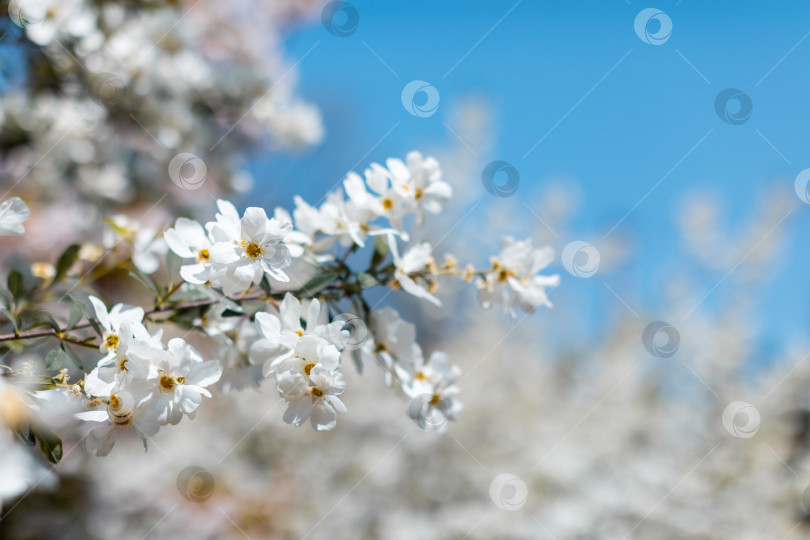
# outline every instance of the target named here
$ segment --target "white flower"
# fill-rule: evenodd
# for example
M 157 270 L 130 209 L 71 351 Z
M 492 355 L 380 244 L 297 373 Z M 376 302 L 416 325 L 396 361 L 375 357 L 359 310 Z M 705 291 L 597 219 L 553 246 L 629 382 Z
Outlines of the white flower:
M 408 236 L 403 229 L 402 219 L 407 212 L 406 199 L 396 190 L 389 186 L 389 172 L 377 164 L 372 164 L 371 168 L 365 171 L 366 183 L 355 173 L 350 172 L 344 181 L 343 185 L 349 200 L 346 204 L 347 208 L 354 209 L 355 214 L 362 218 L 359 222 L 366 225 L 367 231 L 363 229 L 366 234 L 373 234 L 394 233 L 407 240 Z M 391 227 L 385 228 L 376 227 L 372 228 L 367 225 L 377 217 L 386 217 Z M 374 191 L 377 195 L 366 190 L 366 184 Z M 364 245 L 358 241 L 358 245 Z
M 216 385 L 225 392 L 258 387 L 262 379 L 262 366 L 251 359 L 249 352 L 251 348 L 259 339 L 260 335 L 255 325 L 246 319 L 242 319 L 238 325 L 230 332 L 219 334 L 215 336 L 218 346 L 213 355 L 222 364 L 222 376 Z M 228 318 L 231 320 L 239 318 Z
M 457 366 L 450 366 L 445 353 L 436 350 L 425 363 L 420 352 L 412 366 L 411 381 L 402 388 L 408 396 L 412 398 L 408 408 L 408 415 L 423 428 L 436 430 L 442 433 L 446 428 L 446 420 L 457 421 L 463 407 L 461 403 L 456 397 L 460 390 L 456 383 L 462 373 Z
M 508 236 L 502 238 L 500 256 L 492 258 L 492 270 L 478 280 L 479 294 L 482 305 L 487 309 L 493 304 L 502 304 L 507 312 L 514 313 L 515 303 L 526 313 L 532 313 L 537 306 L 544 305 L 552 307 L 545 290 L 559 285 L 559 275 L 539 275 L 538 272 L 547 266 L 553 260 L 554 254 L 552 249 L 548 247 L 533 249 L 530 239 L 525 241 L 517 241 Z
M 284 243 L 289 248 L 291 257 L 296 258 L 303 256 L 312 246 L 312 237 L 307 233 L 293 228 L 284 239 Z M 275 207 L 273 218 L 280 223 L 288 222 L 287 223 L 293 224 L 293 218 L 286 209 L 279 207 Z
M 131 259 L 136 268 L 146 274 L 151 274 L 157 271 L 160 265 L 160 261 L 167 251 L 167 247 L 162 237 L 158 237 L 154 229 L 147 227 L 142 227 L 138 221 L 133 220 L 125 215 L 115 215 L 108 221 L 110 229 L 105 232 L 104 245 L 109 248 L 114 248 L 122 241 L 126 241 L 131 247 Z
M 130 306 L 123 304 L 116 304 L 109 312 L 103 302 L 95 296 L 90 296 L 89 299 L 93 307 L 99 323 L 104 330 L 100 347 L 101 352 L 115 352 L 117 349 L 121 340 L 120 331 L 120 327 L 124 321 L 128 321 L 136 323 L 141 323 L 144 316 L 144 310 L 136 306 Z
M 432 248 L 428 241 L 413 245 L 401 258 L 399 255 L 396 240 L 393 236 L 389 236 L 389 243 L 394 260 L 395 268 L 395 281 L 406 292 L 420 298 L 426 299 L 435 305 L 440 306 L 441 302 L 427 290 L 425 286 L 419 283 L 425 281 L 423 272 L 432 261 L 431 252 Z
M 0 236 L 22 235 L 25 231 L 23 224 L 30 216 L 30 210 L 23 200 L 18 197 L 15 197 L 0 203 Z
M 341 372 L 331 371 L 321 366 L 315 366 L 307 379 L 299 373 L 291 372 L 280 374 L 277 378 L 279 394 L 290 403 L 283 417 L 285 422 L 298 426 L 302 425 L 305 420 L 310 417 L 312 427 L 317 431 L 331 430 L 335 427 L 337 420 L 337 412 L 346 414 L 346 407 L 337 396 L 343 393 L 347 386 Z
M 102 409 L 97 409 L 84 412 L 76 413 L 75 417 L 83 421 L 100 422 L 107 424 L 103 427 L 94 428 L 88 435 L 86 439 L 86 447 L 89 453 L 98 456 L 106 456 L 114 446 L 117 429 L 132 427 L 143 441 L 145 450 L 147 439 L 157 434 L 160 428 L 157 411 L 152 404 L 152 398 L 154 391 L 154 386 L 148 381 L 131 381 L 116 389 L 105 403 L 99 402 L 96 407 L 106 406 Z
M 132 262 L 137 269 L 146 274 L 151 274 L 157 271 L 160 265 L 160 261 L 165 255 L 167 251 L 167 246 L 163 239 L 156 236 L 156 230 L 148 228 L 139 228 L 136 233 L 132 247 Z
M 256 325 L 262 337 L 251 346 L 250 356 L 255 363 L 264 363 L 291 355 L 294 347 L 303 336 L 310 335 L 319 337 L 338 347 L 341 345 L 340 337 L 341 321 L 328 323 L 328 307 L 315 299 L 311 299 L 305 309 L 297 298 L 288 292 L 279 306 L 279 311 L 278 315 L 266 312 L 259 312 L 255 314 Z M 268 367 L 266 373 L 271 373 L 272 369 Z
M 220 209 L 225 211 L 217 216 L 217 222 L 208 229 L 216 241 L 211 250 L 211 260 L 213 264 L 214 276 L 213 282 L 222 287 L 224 292 L 229 295 L 248 288 L 253 284 L 258 284 L 265 273 L 280 281 L 290 280 L 282 269 L 290 265 L 291 259 L 289 248 L 281 242 L 291 229 L 291 224 L 268 218 L 264 210 L 256 207 L 247 208 L 243 217 L 238 223 L 234 221 L 234 210 L 230 203 L 219 201 Z
M 441 180 L 442 175 L 438 161 L 432 157 L 424 158 L 418 151 L 413 151 L 406 156 L 407 166 L 397 159 L 389 159 L 386 163 L 391 175 L 391 181 L 394 186 L 399 186 L 397 191 L 405 194 L 408 205 L 414 209 L 416 217 L 417 226 L 422 226 L 425 211 L 436 214 L 442 211 L 442 204 L 446 203 L 452 196 L 452 189 L 449 184 Z
M 154 378 L 157 373 L 156 367 L 148 360 L 138 357 L 133 357 L 128 354 L 130 346 L 136 339 L 155 347 L 161 347 L 162 329 L 157 331 L 154 335 L 150 335 L 144 326 L 138 321 L 125 320 L 120 323 L 118 336 L 119 340 L 117 347 L 109 352 L 85 378 L 84 385 L 85 392 L 90 396 L 107 397 L 128 378 L 141 379 Z
M 158 412 L 158 420 L 162 423 L 177 424 L 185 413 L 192 419 L 204 396 L 210 398 L 211 394 L 205 387 L 212 385 L 220 379 L 222 371 L 219 361 L 215 360 L 204 361 L 197 351 L 182 339 L 174 338 L 169 341 L 167 350 L 156 348 L 148 343 L 139 341 L 132 344 L 129 349 L 128 357 L 142 361 L 150 361 L 157 367 L 155 401 L 154 407 Z
M 336 370 L 340 360 L 340 354 L 336 347 L 319 337 L 312 335 L 305 335 L 298 340 L 294 347 L 292 355 L 283 356 L 265 364 L 264 372 L 265 376 L 275 373 L 284 373 L 288 371 L 294 371 L 309 376 L 315 367 L 319 366 L 330 371 Z
M 47 469 L 40 462 L 30 450 L 19 443 L 18 438 L 12 432 L 21 422 L 26 421 L 28 407 L 24 402 L 23 393 L 16 387 L 4 382 L 4 378 L 0 378 L 0 457 L 0 509 L 4 501 L 20 495 L 33 486 L 38 485 L 52 485 L 56 477 Z
M 341 191 L 335 191 L 328 194 L 326 200 L 319 209 L 320 220 L 319 227 L 324 234 L 333 237 L 330 241 L 332 245 L 336 239 L 344 248 L 355 244 L 361 247 L 365 245 L 366 238 L 372 231 L 376 234 L 380 234 L 381 230 L 377 227 L 372 228 L 369 223 L 377 217 L 375 213 L 358 205 L 352 200 L 345 201 Z M 346 180 L 344 184 L 348 192 L 349 186 Z M 352 178 L 352 172 L 348 178 Z
M 181 217 L 177 219 L 174 227 L 167 229 L 164 233 L 164 238 L 169 248 L 182 259 L 194 259 L 195 263 L 183 265 L 180 270 L 181 277 L 188 283 L 197 284 L 203 284 L 210 281 L 211 263 L 211 252 L 212 244 L 204 228 L 196 221 Z
M 402 381 L 408 379 L 408 373 L 405 366 L 412 364 L 414 356 L 419 349 L 416 343 L 416 333 L 414 325 L 402 319 L 392 307 L 388 306 L 379 310 L 372 310 L 369 317 L 369 326 L 374 339 L 365 340 L 360 351 L 363 362 L 379 362 L 385 370 L 385 383 L 390 386 L 395 379 Z

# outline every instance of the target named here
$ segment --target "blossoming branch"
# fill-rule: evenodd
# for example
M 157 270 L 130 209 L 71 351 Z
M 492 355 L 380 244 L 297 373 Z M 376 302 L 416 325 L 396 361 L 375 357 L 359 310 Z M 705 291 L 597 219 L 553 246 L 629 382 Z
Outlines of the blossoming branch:
M 558 276 L 539 274 L 553 259 L 552 249 L 506 237 L 487 267 L 460 264 L 450 252 L 438 257 L 430 240 L 411 240 L 410 224 L 419 232 L 429 214 L 438 214 L 453 195 L 436 160 L 413 151 L 405 161 L 390 158 L 385 165 L 373 164 L 361 175 L 349 173 L 341 188 L 328 194 L 321 205 L 313 206 L 296 196 L 294 211 L 249 207 L 241 215 L 230 201 L 217 200 L 217 213 L 205 224 L 182 216 L 162 232 L 147 229 L 130 219 L 112 215 L 106 249 L 96 244 L 70 245 L 57 261 L 33 264 L 30 279 L 17 269 L 10 273 L 3 293 L 5 322 L 0 342 L 13 356 L 46 342 L 55 345 L 45 356 L 45 372 L 38 371 L 30 361 L 19 368 L 5 367 L 0 388 L 4 400 L 19 404 L 13 417 L 2 420 L 32 446 L 37 441 L 53 462 L 61 456 L 60 438 L 48 429 L 37 411 L 68 410 L 74 419 L 94 425 L 85 438 L 88 451 L 99 456 L 109 454 L 121 429 L 133 429 L 145 444 L 162 428 L 193 417 L 205 398 L 215 398 L 215 389 L 225 392 L 253 387 L 270 380 L 287 406 L 283 420 L 298 427 L 308 421 L 318 431 L 335 429 L 339 414 L 348 412 L 340 396 L 349 391 L 342 372 L 350 362 L 361 371 L 367 363 L 380 367 L 387 385 L 408 400 L 407 413 L 421 428 L 442 431 L 460 415 L 459 386 L 460 369 L 442 351 L 425 352 L 416 340 L 416 328 L 389 306 L 370 305 L 365 291 L 379 286 L 441 306 L 437 293 L 443 279 L 459 279 L 475 285 L 483 307 L 499 305 L 507 314 L 551 305 L 546 291 L 558 284 Z M 122 268 L 151 294 L 151 305 L 109 304 L 93 293 L 93 283 Z M 19 198 L 0 205 L 0 231 L 5 235 L 22 234 L 29 209 Z M 190 342 L 209 339 L 217 346 L 198 351 Z M 351 254 L 366 252 L 366 263 L 348 264 Z M 183 333 L 165 340 L 164 332 Z M 78 369 L 63 367 L 69 359 Z

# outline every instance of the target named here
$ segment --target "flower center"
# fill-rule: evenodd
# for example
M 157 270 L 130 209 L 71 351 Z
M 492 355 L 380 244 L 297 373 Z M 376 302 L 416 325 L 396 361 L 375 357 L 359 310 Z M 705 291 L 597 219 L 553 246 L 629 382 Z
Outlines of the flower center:
M 105 337 L 104 342 L 105 347 L 113 350 L 117 349 L 120 339 L 118 335 L 113 332 Z
M 160 389 L 165 392 L 170 392 L 174 390 L 176 383 L 175 379 L 165 374 L 160 377 L 159 382 Z
M 321 390 L 317 387 L 311 387 L 310 392 L 313 396 L 318 397 L 318 398 L 323 396 L 323 391 Z
M 383 206 L 386 211 L 389 211 L 393 209 L 394 205 L 393 201 L 389 198 L 385 198 L 382 202 Z
M 124 357 L 118 359 L 117 364 L 119 371 L 127 371 L 128 373 L 128 369 L 126 366 L 127 361 L 128 363 L 128 358 Z
M 311 372 L 311 371 L 315 366 L 315 364 L 313 363 L 309 363 L 304 366 L 304 371 L 307 376 L 309 376 Z
M 420 200 L 422 199 L 424 195 L 424 191 L 420 188 L 417 188 L 415 192 L 415 200 Z
M 112 394 L 109 399 L 109 403 L 107 408 L 108 416 L 114 424 L 121 426 L 130 424 L 132 416 L 132 411 L 124 407 L 120 397 L 116 394 Z
M 429 406 L 437 406 L 441 398 L 439 394 L 434 394 L 429 402 Z
M 262 253 L 262 249 L 257 242 L 252 242 L 245 245 L 245 252 L 250 258 L 255 259 L 259 257 Z
M 507 282 L 509 277 L 516 277 L 514 272 L 510 270 L 505 268 L 501 268 L 498 272 L 497 277 L 498 282 Z
M 208 262 L 210 259 L 210 254 L 208 250 L 206 249 L 201 249 L 198 253 L 198 260 L 204 262 Z

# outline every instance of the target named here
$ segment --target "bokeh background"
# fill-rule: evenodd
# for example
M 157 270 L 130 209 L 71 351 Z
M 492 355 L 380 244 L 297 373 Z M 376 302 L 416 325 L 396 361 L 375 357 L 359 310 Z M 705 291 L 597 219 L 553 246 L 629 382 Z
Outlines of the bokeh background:
M 182 136 L 165 135 L 164 112 L 146 99 L 128 109 L 141 122 L 112 125 L 138 153 L 156 152 L 153 167 L 127 176 L 136 196 L 42 198 L 41 209 L 114 206 L 132 217 L 169 192 L 165 207 L 210 214 L 213 194 L 229 193 L 239 206 L 290 207 L 296 193 L 315 204 L 350 172 L 415 149 L 438 158 L 456 195 L 444 214 L 430 222 L 423 236 L 438 241 L 436 251 L 484 264 L 503 233 L 554 246 L 562 284 L 550 294 L 555 308 L 516 318 L 482 310 L 470 288 L 450 286 L 440 289 L 441 310 L 401 297 L 387 297 L 414 323 L 426 350 L 445 349 L 463 369 L 464 416 L 443 435 L 418 430 L 374 370 L 350 374 L 346 402 L 351 413 L 329 434 L 283 425 L 280 401 L 271 387 L 224 395 L 202 407 L 196 420 L 160 433 L 148 453 L 133 439 L 102 460 L 67 451 L 56 481 L 3 508 L 0 536 L 12 538 L 499 538 L 801 538 L 809 534 L 808 398 L 810 301 L 807 187 L 795 179 L 810 166 L 806 137 L 810 124 L 810 5 L 800 2 L 572 2 L 305 2 L 241 2 L 217 7 L 203 0 L 137 8 L 175 10 L 163 28 L 184 35 L 189 46 L 207 50 L 217 34 L 226 60 L 249 41 L 246 81 L 254 70 L 267 74 L 265 86 L 232 99 L 204 99 L 235 108 L 223 116 L 190 106 L 186 115 L 209 131 L 175 128 Z M 8 36 L 22 40 L 3 46 L 4 141 L 10 140 L 8 118 L 25 113 L 14 96 L 31 91 L 30 49 L 18 27 L 7 23 Z M 178 151 L 196 152 L 211 171 L 203 190 L 175 190 L 165 164 Z M 210 499 L 194 503 L 177 494 L 177 473 L 190 464 L 210 470 L 217 482 Z M 510 163 L 520 175 L 515 193 L 492 195 L 482 181 L 483 167 L 496 159 Z M 29 176 L 19 184 L 11 172 L 2 185 L 12 194 L 24 190 L 36 201 L 48 178 L 37 176 L 38 158 L 19 158 L 18 146 L 9 144 Z M 402 90 L 414 80 L 427 82 L 440 100 L 423 115 L 427 93 L 404 99 Z M 156 71 L 143 97 L 173 86 L 174 71 Z M 204 81 L 183 75 L 188 92 L 173 97 L 185 104 Z M 645 341 L 643 331 L 658 320 L 672 330 Z M 273 101 L 256 116 L 253 105 L 266 87 Z M 53 218 L 34 212 L 32 230 L 47 230 Z M 577 240 L 592 246 L 583 254 L 564 251 Z M 739 98 L 718 103 L 718 94 L 737 88 Z M 156 227 L 171 219 L 171 210 L 156 211 Z

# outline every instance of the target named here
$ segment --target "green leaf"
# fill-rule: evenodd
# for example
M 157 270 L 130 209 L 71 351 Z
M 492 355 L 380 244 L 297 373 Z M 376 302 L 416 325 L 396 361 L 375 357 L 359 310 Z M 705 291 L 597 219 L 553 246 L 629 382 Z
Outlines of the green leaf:
M 8 318 L 14 327 L 15 331 L 19 331 L 19 324 L 16 316 L 12 312 L 11 310 L 5 307 L 0 306 L 0 314 L 1 314 Z
M 17 434 L 20 440 L 25 444 L 32 447 L 35 443 L 35 439 L 33 434 L 30 429 L 30 425 L 27 421 L 21 423 L 17 431 Z
M 9 274 L 7 280 L 7 284 L 8 288 L 12 295 L 15 301 L 19 301 L 25 294 L 24 290 L 23 277 L 21 273 L 17 270 L 12 270 Z
M 66 329 L 69 330 L 75 327 L 83 317 L 83 310 L 81 306 L 75 303 L 71 306 L 70 310 Z
M 94 318 L 89 317 L 87 318 L 88 322 L 100 338 L 104 339 L 104 332 L 97 322 Z
M 315 276 L 304 285 L 300 291 L 304 298 L 312 297 L 330 285 L 338 279 L 338 274 L 331 272 L 327 272 Z
M 371 261 L 370 266 L 371 269 L 374 269 L 382 263 L 386 257 L 389 251 L 389 246 L 384 237 L 381 235 L 374 238 L 374 250 Z
M 364 272 L 357 275 L 357 280 L 361 288 L 365 289 L 379 285 L 381 283 L 372 275 Z
M 49 429 L 37 426 L 33 428 L 33 433 L 37 440 L 39 441 L 42 452 L 49 461 L 55 464 L 58 464 L 62 457 L 63 450 L 61 439 L 57 433 Z
M 180 268 L 182 264 L 182 260 L 177 254 L 170 250 L 166 253 L 166 265 L 170 283 L 175 283 L 175 278 L 179 276 Z
M 72 244 L 66 248 L 59 258 L 56 267 L 56 271 L 54 281 L 58 281 L 65 277 L 66 274 L 77 259 L 81 246 L 78 244 Z
M 159 298 L 161 295 L 160 289 L 154 281 L 148 276 L 144 274 L 139 271 L 130 271 L 129 274 L 140 283 L 154 294 L 156 298 Z
M 61 331 L 61 326 L 49 312 L 45 311 L 39 311 L 36 316 L 42 317 L 41 322 L 45 323 L 46 325 L 51 327 L 54 331 L 59 332 Z
M 5 305 L 9 305 L 13 302 L 13 297 L 10 292 L 6 289 L 7 288 L 0 285 L 0 295 L 4 301 Z
M 262 276 L 262 280 L 260 282 L 260 286 L 265 294 L 269 295 L 272 293 L 271 286 L 268 279 L 266 274 Z
M 64 361 L 67 355 L 61 348 L 57 347 L 48 352 L 45 358 L 46 368 L 50 370 L 57 370 L 61 369 L 64 365 Z
M 79 369 L 84 370 L 83 363 L 80 357 L 76 354 L 74 350 L 65 343 L 63 341 L 61 345 L 62 350 L 64 351 L 66 355 Z

